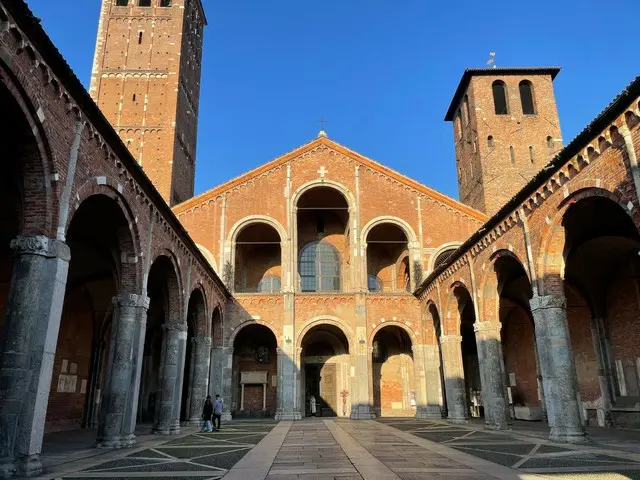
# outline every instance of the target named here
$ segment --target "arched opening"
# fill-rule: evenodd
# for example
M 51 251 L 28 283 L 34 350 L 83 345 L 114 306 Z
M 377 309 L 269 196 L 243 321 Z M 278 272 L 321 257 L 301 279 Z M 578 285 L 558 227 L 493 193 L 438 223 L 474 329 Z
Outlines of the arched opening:
M 437 308 L 435 304 L 431 303 L 428 308 L 428 310 L 434 329 L 438 350 L 439 370 L 438 374 L 439 382 L 439 400 L 441 407 L 441 414 L 446 418 L 448 414 L 447 409 L 446 393 L 444 389 L 445 387 L 445 380 L 444 363 L 442 351 L 441 337 L 443 333 L 442 330 L 442 326 L 440 316 Z
M 268 327 L 257 324 L 253 324 L 244 327 L 237 333 L 233 345 L 232 382 L 232 398 L 231 413 L 236 417 L 270 417 L 275 416 L 277 391 L 277 340 L 274 334 Z
M 213 312 L 211 321 L 212 323 L 211 327 L 212 337 L 212 347 L 221 347 L 223 344 L 223 325 L 222 314 L 220 308 L 216 307 Z
M 533 86 L 531 82 L 527 80 L 524 80 L 519 83 L 519 90 L 522 107 L 522 111 L 524 115 L 533 115 L 536 113 Z
M 434 270 L 445 264 L 458 248 L 457 246 L 452 246 L 454 247 L 447 248 L 438 253 L 434 260 L 433 267 Z
M 205 396 L 206 379 L 197 376 L 198 369 L 195 363 L 203 361 L 199 347 L 196 342 L 201 340 L 195 336 L 202 337 L 206 330 L 205 305 L 205 300 L 201 290 L 196 288 L 192 293 L 189 299 L 187 318 L 187 339 L 185 349 L 185 359 L 182 389 L 180 420 L 184 422 L 193 419 L 197 421 L 201 412 L 201 407 L 200 403 L 203 403 Z M 207 352 L 208 357 L 211 352 Z
M 138 423 L 153 423 L 155 428 L 159 422 L 162 390 L 163 359 L 166 325 L 180 321 L 180 314 L 179 301 L 177 297 L 178 287 L 177 273 L 169 256 L 161 255 L 153 262 L 148 276 L 147 293 L 149 300 L 140 386 L 138 415 L 137 419 Z
M 507 87 L 505 83 L 501 80 L 497 80 L 493 82 L 492 87 L 495 114 L 500 115 L 505 115 L 509 113 L 507 95 Z
M 408 239 L 403 229 L 393 223 L 382 223 L 375 226 L 368 232 L 366 240 L 367 250 L 367 267 L 369 292 L 381 291 L 385 293 L 397 293 L 411 291 L 411 278 L 408 254 Z
M 117 203 L 106 195 L 96 195 L 85 200 L 74 214 L 68 229 L 66 240 L 71 252 L 69 268 L 60 326 L 58 334 L 45 427 L 46 431 L 57 431 L 78 428 L 97 427 L 101 399 L 100 394 L 105 388 L 114 296 L 133 285 L 122 285 L 123 269 L 121 254 L 132 254 L 132 241 L 127 220 Z
M 637 367 L 637 360 L 640 356 L 640 345 L 634 340 L 640 332 L 637 313 L 640 308 L 638 276 L 640 269 L 640 236 L 634 223 L 625 210 L 616 202 L 603 196 L 591 196 L 573 201 L 562 218 L 565 231 L 564 257 L 565 261 L 565 294 L 567 298 L 567 315 L 582 403 L 583 415 L 590 424 L 640 425 L 640 372 Z M 611 403 L 611 418 L 607 418 L 607 403 Z
M 381 328 L 377 331 L 372 341 L 373 405 L 374 411 L 377 416 L 386 416 L 409 417 L 415 415 L 415 393 L 412 342 L 406 330 L 394 325 Z
M 235 273 L 234 284 L 236 293 L 279 293 L 281 288 L 282 263 L 281 258 L 281 238 L 275 228 L 265 223 L 255 223 L 244 227 L 235 239 Z
M 304 336 L 301 343 L 302 350 L 301 357 L 301 383 L 306 416 L 349 416 L 350 406 L 347 400 L 349 389 L 349 367 L 350 363 L 349 350 L 349 342 L 342 330 L 336 326 L 329 324 L 320 324 L 310 329 Z
M 494 137 L 490 135 L 487 138 L 487 144 L 488 148 L 493 148 L 494 146 Z
M 457 305 L 460 321 L 460 326 L 462 361 L 464 375 L 465 393 L 467 404 L 467 411 L 471 417 L 480 417 L 484 416 L 484 412 L 482 402 L 480 372 L 478 354 L 474 328 L 474 324 L 476 320 L 474 305 L 470 294 L 468 290 L 459 284 L 454 289 L 454 294 L 457 300 Z
M 506 372 L 507 388 L 510 392 L 509 399 L 512 416 L 517 419 L 526 420 L 542 420 L 544 411 L 542 385 L 537 359 L 535 330 L 529 302 L 532 296 L 532 288 L 527 274 L 521 263 L 513 256 L 499 252 L 496 256 L 494 267 L 497 283 L 497 295 L 499 295 L 499 317 L 502 325 L 501 338 L 504 364 Z
M 297 231 L 299 290 L 305 292 L 341 291 L 349 288 L 347 280 L 351 262 L 349 222 L 349 208 L 346 200 L 340 192 L 330 187 L 315 187 L 303 193 L 297 203 Z

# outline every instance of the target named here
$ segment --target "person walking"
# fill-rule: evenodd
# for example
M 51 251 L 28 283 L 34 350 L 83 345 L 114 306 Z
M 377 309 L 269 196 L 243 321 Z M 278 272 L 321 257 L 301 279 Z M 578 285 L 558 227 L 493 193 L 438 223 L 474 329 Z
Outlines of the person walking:
M 219 394 L 216 394 L 215 399 L 213 410 L 214 427 L 214 431 L 220 430 L 221 424 L 221 417 L 223 410 L 223 400 L 221 399 Z M 217 427 L 215 426 L 217 421 Z
M 211 395 L 207 395 L 203 408 L 202 418 L 204 423 L 202 430 L 204 432 L 212 432 L 212 417 L 214 409 L 214 406 L 211 399 Z

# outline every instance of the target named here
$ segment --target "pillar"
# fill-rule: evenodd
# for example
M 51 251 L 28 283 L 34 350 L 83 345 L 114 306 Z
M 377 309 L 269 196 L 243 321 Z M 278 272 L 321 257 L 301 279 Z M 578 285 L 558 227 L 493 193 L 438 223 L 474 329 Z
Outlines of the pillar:
M 416 418 L 426 418 L 427 403 L 426 380 L 426 376 L 424 354 L 424 345 L 416 344 L 412 345 L 414 372 L 414 386 L 416 405 Z
M 372 395 L 370 391 L 372 375 L 371 365 L 372 357 L 372 347 L 367 344 L 366 305 L 366 294 L 359 292 L 356 296 L 356 344 L 352 355 L 356 375 L 352 378 L 351 413 L 351 419 L 370 419 L 374 418 Z M 366 254 L 364 258 L 366 262 Z
M 509 408 L 507 403 L 505 379 L 503 372 L 500 339 L 500 323 L 485 321 L 474 323 L 479 364 L 486 426 L 490 428 L 501 429 L 508 429 L 509 415 Z
M 445 385 L 445 389 L 447 401 L 448 413 L 447 419 L 452 423 L 468 423 L 468 417 L 469 415 L 466 396 L 461 345 L 462 337 L 459 335 L 442 335 L 441 340 L 442 357 L 444 365 Z
M 69 248 L 65 243 L 43 236 L 19 236 L 10 243 L 15 254 L 5 316 L 5 336 L 0 358 L 0 437 L 0 475 L 35 475 L 42 471 L 40 460 L 43 433 L 58 335 L 65 292 L 70 254 Z
M 179 373 L 180 356 L 184 361 L 184 347 L 186 343 L 187 325 L 183 323 L 169 323 L 164 325 L 164 346 L 163 353 L 164 359 L 160 384 L 156 401 L 159 406 L 157 422 L 153 433 L 162 434 L 178 434 L 180 430 L 179 420 L 180 414 L 181 387 L 177 384 L 180 378 Z
M 109 356 L 105 386 L 102 396 L 102 406 L 99 417 L 98 437 L 95 446 L 105 448 L 123 448 L 135 445 L 135 431 L 142 364 L 143 360 L 147 310 L 149 306 L 149 299 L 146 295 L 122 294 L 113 298 L 113 317 L 109 347 Z
M 440 358 L 437 345 L 422 345 L 424 361 L 425 381 L 426 406 L 420 414 L 419 418 L 442 419 L 441 398 Z
M 221 418 L 222 421 L 230 421 L 232 417 L 230 412 L 232 397 L 232 373 L 233 351 L 233 347 L 215 347 L 211 349 L 211 377 L 209 393 L 214 399 L 216 395 L 220 395 L 223 401 L 223 412 Z
M 282 338 L 279 342 L 277 366 L 278 368 L 277 377 L 278 381 L 277 385 L 279 401 L 275 417 L 278 420 L 298 420 L 302 418 L 301 411 L 298 399 L 299 371 L 299 358 L 297 361 L 297 350 L 295 345 L 294 312 L 295 304 L 294 293 L 284 293 L 284 310 L 283 333 Z
M 211 345 L 212 341 L 211 336 L 197 335 L 194 340 L 193 358 L 194 358 L 192 374 L 192 381 L 190 387 L 190 408 L 189 423 L 193 425 L 199 425 L 201 421 L 201 415 L 209 384 L 209 375 L 211 356 Z
M 566 298 L 562 295 L 548 295 L 544 296 L 535 296 L 530 300 L 531 310 L 534 320 L 537 345 L 548 419 L 550 430 L 550 440 L 555 441 L 573 443 L 579 443 L 585 441 L 584 431 L 582 426 L 578 402 L 577 379 L 566 315 Z

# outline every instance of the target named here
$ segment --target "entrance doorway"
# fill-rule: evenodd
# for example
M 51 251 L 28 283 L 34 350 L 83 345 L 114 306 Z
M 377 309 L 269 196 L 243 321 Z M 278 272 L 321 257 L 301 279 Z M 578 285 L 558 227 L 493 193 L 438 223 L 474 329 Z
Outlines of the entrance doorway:
M 329 417 L 337 416 L 338 407 L 337 403 L 336 364 L 305 364 L 305 398 L 311 398 L 312 395 L 316 400 L 316 416 Z M 306 416 L 311 416 L 310 402 L 306 402 Z

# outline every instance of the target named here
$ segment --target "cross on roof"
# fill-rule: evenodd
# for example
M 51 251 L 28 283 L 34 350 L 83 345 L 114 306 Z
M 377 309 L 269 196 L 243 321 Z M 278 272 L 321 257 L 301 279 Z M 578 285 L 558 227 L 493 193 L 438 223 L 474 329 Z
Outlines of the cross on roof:
M 328 121 L 324 119 L 323 115 L 318 122 L 320 125 L 322 130 L 324 130 L 324 127 L 327 122 L 328 124 Z

